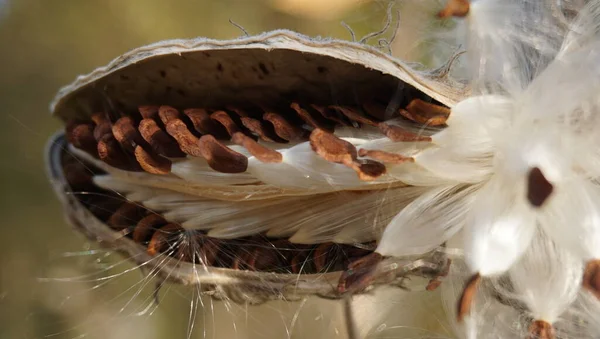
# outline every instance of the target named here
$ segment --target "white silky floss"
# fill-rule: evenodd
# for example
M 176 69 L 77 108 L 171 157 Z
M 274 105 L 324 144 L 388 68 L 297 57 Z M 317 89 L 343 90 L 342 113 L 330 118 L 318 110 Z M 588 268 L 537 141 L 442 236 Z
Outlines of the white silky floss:
M 402 210 L 386 228 L 376 252 L 388 256 L 402 256 L 430 251 L 461 231 L 464 241 L 465 260 L 471 273 L 486 278 L 508 274 L 512 285 L 505 292 L 525 304 L 528 316 L 551 325 L 570 307 L 582 285 L 582 277 L 592 274 L 590 280 L 583 278 L 583 286 L 598 295 L 594 279 L 600 253 L 600 187 L 597 180 L 600 169 L 599 135 L 600 107 L 597 97 L 600 85 L 600 1 L 591 1 L 572 19 L 557 15 L 556 9 L 543 1 L 513 0 L 507 1 L 481 0 L 472 2 L 469 13 L 461 24 L 468 49 L 473 95 L 453 107 L 447 128 L 431 137 L 435 145 L 414 155 L 415 163 L 447 183 L 433 188 Z M 539 328 L 532 322 L 529 334 L 551 339 L 555 330 Z M 462 298 L 471 292 L 467 286 Z M 557 331 L 564 325 L 556 324 Z

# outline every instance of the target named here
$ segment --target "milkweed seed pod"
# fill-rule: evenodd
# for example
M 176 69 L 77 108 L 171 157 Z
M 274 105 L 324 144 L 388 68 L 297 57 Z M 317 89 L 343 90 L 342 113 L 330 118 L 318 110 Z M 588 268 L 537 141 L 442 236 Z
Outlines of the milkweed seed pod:
M 367 45 L 328 39 L 313 39 L 286 30 L 227 41 L 203 39 L 166 41 L 133 50 L 62 89 L 51 105 L 51 112 L 65 123 L 65 131 L 53 138 L 48 151 L 49 172 L 69 222 L 97 243 L 124 253 L 133 261 L 176 283 L 197 284 L 217 297 L 254 302 L 313 294 L 329 297 L 362 291 L 381 283 L 399 284 L 406 275 L 425 278 L 422 288 L 436 288 L 439 276 L 447 272 L 447 258 L 434 248 L 424 253 L 387 259 L 374 251 L 385 227 L 398 212 L 439 180 L 414 164 L 413 155 L 430 146 L 432 134 L 443 128 L 451 107 L 465 96 L 466 86 L 447 78 L 448 65 L 431 72 L 420 71 Z

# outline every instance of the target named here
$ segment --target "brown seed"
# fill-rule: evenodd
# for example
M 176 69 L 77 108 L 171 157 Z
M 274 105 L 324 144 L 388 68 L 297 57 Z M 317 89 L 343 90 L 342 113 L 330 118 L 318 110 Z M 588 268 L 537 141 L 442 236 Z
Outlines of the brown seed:
M 241 131 L 240 129 L 229 115 L 224 111 L 221 110 L 213 112 L 210 116 L 210 118 L 219 123 L 224 127 L 229 135 L 229 136 L 233 136 L 236 133 Z
M 448 0 L 446 6 L 443 10 L 438 13 L 438 18 L 447 18 L 452 16 L 457 17 L 464 17 L 468 15 L 470 9 L 470 5 L 468 0 Z
M 154 119 L 158 118 L 158 114 L 159 108 L 158 106 L 153 106 L 147 105 L 145 106 L 140 106 L 139 105 L 138 110 L 143 119 Z
M 152 234 L 161 227 L 168 223 L 161 215 L 152 213 L 139 221 L 133 231 L 132 238 L 136 243 L 143 244 L 150 240 Z
M 136 159 L 144 171 L 149 173 L 162 175 L 169 174 L 171 170 L 172 163 L 170 160 L 159 155 L 150 150 L 146 150 L 144 147 L 138 145 L 135 149 L 135 152 L 134 152 Z
M 276 134 L 281 138 L 288 141 L 297 141 L 302 140 L 305 134 L 302 129 L 292 124 L 280 115 L 272 112 L 268 112 L 263 114 L 263 119 L 271 123 L 273 126 Z
M 185 153 L 180 148 L 175 139 L 169 135 L 159 127 L 155 120 L 151 119 L 143 119 L 140 123 L 138 129 L 143 138 L 151 147 L 155 152 L 166 157 L 175 158 L 185 157 Z
M 97 141 L 94 136 L 94 125 L 87 123 L 76 123 L 67 126 L 66 130 L 66 134 L 70 144 L 79 149 L 83 150 L 92 155 L 96 157 L 98 156 L 97 149 Z
M 318 105 L 311 104 L 311 107 L 314 109 L 323 116 L 326 120 L 331 121 L 340 125 L 345 126 L 352 126 L 352 123 L 343 115 L 338 113 L 338 112 L 322 106 Z
M 112 229 L 119 230 L 127 228 L 136 225 L 146 212 L 146 209 L 135 203 L 126 202 L 119 207 L 111 216 L 107 221 L 106 224 L 112 228 Z
M 281 163 L 283 159 L 282 154 L 276 151 L 266 147 L 262 145 L 240 132 L 238 132 L 233 135 L 232 142 L 244 147 L 256 158 L 260 161 L 264 163 Z
M 269 142 L 287 143 L 288 141 L 281 138 L 276 134 L 274 129 L 272 125 L 267 124 L 257 119 L 252 118 L 243 116 L 245 117 L 240 117 L 242 123 L 248 130 L 257 135 L 261 140 Z
M 398 142 L 413 142 L 426 141 L 430 142 L 432 137 L 425 136 L 421 136 L 408 131 L 398 126 L 392 125 L 385 123 L 379 123 L 378 127 L 387 137 L 393 141 Z
M 92 121 L 96 124 L 94 125 L 100 125 L 106 122 L 110 122 L 108 118 L 108 115 L 104 112 L 97 112 L 91 115 L 91 117 Z
M 365 181 L 371 181 L 376 179 L 387 172 L 385 165 L 376 161 L 370 160 L 356 160 L 350 167 L 356 171 L 358 175 L 360 180 Z
M 170 135 L 176 140 L 179 147 L 183 152 L 189 155 L 196 157 L 202 157 L 202 151 L 198 144 L 198 138 L 191 133 L 185 123 L 181 120 L 177 118 L 172 118 L 166 125 L 166 132 Z
M 88 191 L 92 190 L 96 187 L 93 182 L 93 173 L 88 169 L 84 163 L 77 161 L 73 161 L 63 165 L 63 170 L 65 178 L 68 183 L 73 191 Z
M 527 339 L 555 339 L 555 332 L 553 326 L 547 322 L 542 320 L 536 320 L 531 323 L 529 330 L 529 334 Z
M 312 114 L 306 109 L 302 108 L 299 104 L 294 102 L 290 106 L 306 124 L 310 125 L 311 127 L 320 129 L 330 133 L 334 133 L 334 124 L 329 121 L 319 114 Z
M 136 146 L 145 143 L 138 130 L 136 129 L 134 120 L 131 117 L 125 116 L 118 119 L 112 126 L 112 133 L 115 138 L 121 145 L 126 151 L 133 153 Z
M 338 245 L 330 242 L 321 244 L 314 250 L 313 257 L 313 261 L 316 272 L 324 272 L 328 270 L 328 267 L 334 265 L 336 259 L 339 255 L 339 249 Z
M 112 137 L 112 126 L 110 121 L 106 120 L 95 126 L 94 131 L 94 137 L 98 142 L 102 139 L 107 135 L 111 135 Z
M 399 164 L 409 162 L 414 162 L 414 158 L 410 157 L 406 157 L 399 154 L 382 151 L 374 150 L 360 149 L 357 154 L 362 157 L 369 157 L 384 163 Z
M 194 260 L 198 262 L 207 266 L 211 266 L 217 263 L 217 262 L 221 248 L 220 243 L 218 239 L 211 238 L 203 234 L 195 234 L 195 240 L 198 247 L 198 251 Z
M 193 125 L 196 131 L 202 134 L 210 134 L 214 136 L 218 139 L 228 139 L 228 134 L 222 125 L 218 123 L 213 120 L 208 112 L 204 109 L 193 108 L 195 109 L 188 109 L 184 110 L 184 114 L 189 118 Z
M 446 265 L 443 271 L 438 274 L 437 276 L 430 280 L 426 288 L 427 291 L 432 291 L 436 289 L 440 286 L 442 282 L 439 278 L 445 277 L 449 274 L 451 262 L 451 259 L 447 259 Z
M 400 110 L 401 115 L 413 121 L 424 125 L 433 126 L 440 126 L 445 124 L 450 114 L 450 109 L 446 107 L 426 102 L 420 99 L 414 99 L 408 105 L 405 110 Z
M 600 259 L 594 259 L 587 262 L 584 272 L 583 281 L 582 279 L 582 284 L 585 289 L 589 291 L 597 297 L 600 301 Z
M 352 166 L 358 155 L 355 146 L 348 142 L 339 138 L 333 134 L 324 131 L 320 129 L 314 129 L 310 136 L 310 145 L 315 152 L 324 159 L 331 162 L 343 164 L 348 166 Z
M 217 171 L 224 173 L 241 173 L 246 171 L 248 164 L 248 160 L 244 155 L 230 149 L 218 141 L 211 135 L 204 135 L 199 139 L 198 144 L 201 154 L 207 161 L 210 167 Z
M 357 160 L 358 155 L 355 146 L 348 142 L 339 138 L 332 134 L 319 129 L 314 129 L 310 136 L 310 143 L 311 147 L 319 156 L 328 161 L 342 164 L 356 171 L 360 179 L 364 181 L 370 181 L 375 179 L 386 173 L 386 169 L 384 165 L 375 161 L 369 160 Z
M 160 106 L 159 109 L 158 114 L 160 118 L 164 125 L 166 125 L 171 121 L 175 119 L 179 119 L 180 115 L 180 114 L 177 109 L 174 108 L 170 106 Z
M 362 291 L 367 287 L 371 285 L 376 278 L 376 274 L 379 263 L 383 260 L 383 256 L 376 252 L 372 253 L 354 261 L 348 265 L 348 267 L 342 274 L 338 283 L 338 293 L 342 294 L 345 293 L 353 293 Z
M 538 208 L 542 206 L 547 200 L 553 192 L 553 186 L 545 177 L 542 172 L 538 167 L 533 167 L 529 172 L 527 180 L 527 198 L 531 205 Z
M 481 280 L 481 277 L 479 273 L 477 273 L 470 278 L 467 282 L 459 299 L 457 306 L 457 320 L 460 322 L 469 313 L 477 291 L 479 285 Z
M 110 132 L 100 139 L 97 145 L 97 151 L 100 159 L 111 166 L 117 168 L 128 171 L 140 171 L 141 167 L 134 159 L 130 159 L 128 155 L 124 151 L 121 146 Z
M 376 126 L 379 124 L 378 123 L 360 114 L 353 109 L 347 107 L 333 105 L 328 107 L 330 108 L 337 111 L 341 113 L 348 118 L 353 121 L 359 122 L 359 123 L 372 126 Z
M 363 108 L 366 113 L 371 116 L 381 121 L 385 121 L 390 119 L 394 117 L 394 112 L 390 111 L 389 113 L 386 106 L 373 102 L 367 102 L 362 105 Z
M 154 233 L 148 245 L 147 249 L 147 253 L 152 256 L 156 256 L 167 249 L 171 239 L 178 235 L 182 234 L 185 230 L 178 224 L 171 223 L 162 227 Z

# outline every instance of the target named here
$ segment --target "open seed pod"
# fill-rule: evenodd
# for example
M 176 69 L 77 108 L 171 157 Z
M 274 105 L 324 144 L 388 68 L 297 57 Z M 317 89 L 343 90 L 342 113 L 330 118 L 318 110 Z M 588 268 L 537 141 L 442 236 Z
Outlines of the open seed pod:
M 95 242 L 128 255 L 134 262 L 168 280 L 185 284 L 201 284 L 202 289 L 233 300 L 258 302 L 275 298 L 292 298 L 308 294 L 339 297 L 347 280 L 360 281 L 361 291 L 381 283 L 396 283 L 407 275 L 425 277 L 422 287 L 445 270 L 446 260 L 438 251 L 419 257 L 384 259 L 371 252 L 389 220 L 425 189 L 409 186 L 428 176 L 411 161 L 412 153 L 429 146 L 431 134 L 443 127 L 451 106 L 464 96 L 466 88 L 446 77 L 446 68 L 430 72 L 419 71 L 367 45 L 328 39 L 313 39 L 288 31 L 278 31 L 227 41 L 202 39 L 166 41 L 135 49 L 62 89 L 50 107 L 54 115 L 66 122 L 65 132 L 54 137 L 48 149 L 49 175 L 64 206 L 68 221 Z

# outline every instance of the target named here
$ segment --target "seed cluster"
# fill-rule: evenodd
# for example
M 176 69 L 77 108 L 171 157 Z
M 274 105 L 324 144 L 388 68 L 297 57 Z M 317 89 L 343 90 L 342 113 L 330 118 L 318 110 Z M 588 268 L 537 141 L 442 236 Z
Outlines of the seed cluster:
M 373 103 L 358 107 L 331 105 L 325 106 L 292 102 L 288 108 L 276 112 L 262 107 L 258 109 L 242 109 L 234 107 L 212 110 L 199 108 L 185 109 L 181 112 L 171 106 L 140 106 L 139 114 L 123 115 L 112 121 L 105 112 L 94 114 L 89 121 L 73 120 L 67 123 L 66 132 L 71 144 L 97 157 L 111 166 L 128 171 L 144 171 L 155 174 L 169 174 L 173 159 L 189 156 L 204 158 L 213 170 L 224 173 L 240 173 L 246 171 L 248 164 L 248 157 L 226 146 L 222 141 L 230 141 L 245 148 L 250 154 L 263 163 L 281 163 L 283 158 L 281 153 L 263 144 L 270 143 L 284 144 L 310 140 L 313 150 L 326 160 L 343 164 L 355 170 L 362 180 L 372 180 L 385 173 L 385 163 L 399 163 L 412 160 L 396 154 L 372 150 L 356 150 L 353 145 L 340 139 L 332 134 L 337 126 L 360 128 L 365 125 L 379 128 L 382 134 L 394 141 L 430 141 L 429 137 L 412 133 L 398 126 L 382 122 L 385 118 L 385 107 Z M 419 99 L 414 99 L 396 113 L 418 124 L 443 125 L 449 115 L 449 108 Z M 360 157 L 368 157 L 373 160 L 357 159 Z
M 137 243 L 146 247 L 148 254 L 154 256 L 162 254 L 184 261 L 215 267 L 268 272 L 303 274 L 320 273 L 343 270 L 352 262 L 372 253 L 375 243 L 368 243 L 357 246 L 328 243 L 309 245 L 294 244 L 285 239 L 275 239 L 260 235 L 235 239 L 218 239 L 207 236 L 204 231 L 183 229 L 179 224 L 169 222 L 159 214 L 139 205 L 126 201 L 116 193 L 104 190 L 94 185 L 92 177 L 102 172 L 93 168 L 65 152 L 63 166 L 66 178 L 72 190 L 77 196 L 79 201 L 97 218 L 114 230 L 120 232 Z

